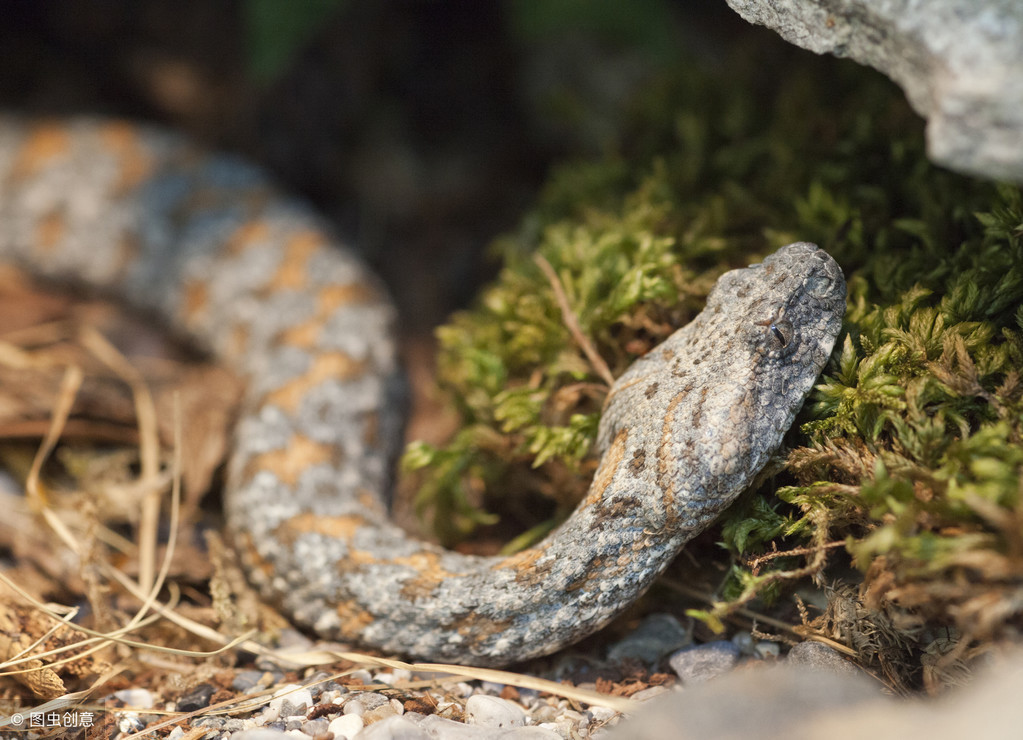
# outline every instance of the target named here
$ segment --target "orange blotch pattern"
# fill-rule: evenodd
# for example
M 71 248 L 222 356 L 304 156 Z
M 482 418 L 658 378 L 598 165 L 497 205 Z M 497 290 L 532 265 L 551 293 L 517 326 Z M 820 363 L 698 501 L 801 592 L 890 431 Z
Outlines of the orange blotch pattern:
M 366 362 L 355 360 L 343 352 L 324 352 L 314 356 L 308 370 L 285 385 L 268 393 L 263 399 L 261 405 L 269 404 L 274 405 L 289 413 L 296 411 L 309 390 L 328 380 L 334 379 L 345 380 L 353 379 L 363 374 L 367 368 Z
M 34 129 L 21 147 L 18 158 L 12 169 L 13 176 L 18 179 L 30 177 L 52 160 L 68 152 L 70 144 L 70 138 L 68 133 L 62 125 L 54 123 L 43 123 Z
M 251 458 L 246 466 L 246 478 L 251 478 L 256 472 L 265 471 L 273 473 L 286 486 L 294 486 L 304 471 L 317 465 L 334 461 L 339 451 L 331 444 L 317 442 L 299 434 L 294 434 L 286 447 L 257 455 Z

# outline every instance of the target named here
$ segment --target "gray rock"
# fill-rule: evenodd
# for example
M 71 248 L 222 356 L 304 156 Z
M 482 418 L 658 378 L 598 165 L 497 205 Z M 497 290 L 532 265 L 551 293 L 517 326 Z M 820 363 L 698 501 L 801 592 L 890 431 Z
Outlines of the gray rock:
M 903 88 L 911 105 L 928 120 L 927 133 L 929 155 L 935 162 L 959 171 L 997 179 L 1023 181 L 1023 3 L 1015 0 L 772 0 L 726 0 L 745 20 L 772 28 L 790 42 L 815 52 L 847 57 L 880 70 Z
M 867 701 L 878 696 L 878 690 L 865 681 L 861 682 L 847 677 L 773 667 L 732 672 L 713 681 L 697 685 L 650 704 L 634 717 L 623 722 L 611 731 L 608 737 L 623 740 L 650 740 L 671 737 L 716 738 L 780 738 L 787 736 L 777 728 L 785 727 L 789 738 L 810 737 L 793 730 L 810 718 Z
M 216 689 L 214 686 L 208 683 L 204 683 L 197 686 L 177 700 L 177 710 L 183 712 L 192 712 L 208 706 L 210 700 Z
M 373 692 L 360 692 L 354 693 L 343 702 L 343 714 L 352 714 L 363 715 L 367 712 L 376 709 L 390 701 L 386 696 Z
M 303 733 L 312 737 L 321 737 L 325 736 L 329 729 L 329 721 L 325 718 L 319 718 L 312 720 L 304 721 L 299 728 Z
M 256 670 L 244 670 L 236 673 L 232 683 L 232 688 L 236 691 L 245 692 L 257 686 L 265 672 Z
M 990 740 L 1010 740 L 1018 737 L 1023 723 L 1023 702 L 1018 701 L 1023 689 L 1023 653 L 1015 652 L 969 687 L 932 699 L 901 701 L 882 695 L 880 684 L 864 675 L 847 675 L 807 670 L 801 666 L 780 665 L 759 667 L 735 672 L 646 706 L 609 733 L 608 740 L 651 740 L 669 737 L 684 737 L 725 739 L 800 740 L 824 738 L 831 740 L 855 740 L 866 737 L 876 740 L 892 740 L 922 736 L 930 740 L 955 740 L 977 736 Z
M 829 646 L 815 641 L 806 641 L 793 646 L 788 654 L 787 660 L 790 665 L 802 666 L 814 670 L 821 670 L 846 675 L 855 675 L 861 672 L 857 666 L 843 658 L 841 654 Z
M 730 641 L 718 641 L 687 647 L 670 656 L 669 662 L 672 668 L 686 686 L 704 682 L 730 670 L 737 663 L 740 653 L 739 648 Z
M 654 664 L 664 656 L 687 645 L 692 640 L 689 633 L 674 615 L 660 613 L 647 616 L 632 633 L 613 645 L 608 650 L 608 658 L 616 662 L 628 658 L 636 659 L 646 664 Z

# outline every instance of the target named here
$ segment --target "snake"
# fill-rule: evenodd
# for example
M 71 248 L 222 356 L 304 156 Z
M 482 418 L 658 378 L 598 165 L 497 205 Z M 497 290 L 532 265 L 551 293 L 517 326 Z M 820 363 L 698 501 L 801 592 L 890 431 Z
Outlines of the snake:
M 569 518 L 540 542 L 513 555 L 464 555 L 412 537 L 392 522 L 388 509 L 394 463 L 402 440 L 404 384 L 394 332 L 397 316 L 384 286 L 311 206 L 281 191 L 264 171 L 238 156 L 205 151 L 180 134 L 136 122 L 87 116 L 39 120 L 8 113 L 0 117 L 0 256 L 49 281 L 108 291 L 136 310 L 151 312 L 246 379 L 227 463 L 223 493 L 226 531 L 252 584 L 299 627 L 316 635 L 415 659 L 497 667 L 554 652 L 598 630 L 641 596 L 684 546 L 750 485 L 778 448 L 830 356 L 845 310 L 844 274 L 833 258 L 810 242 L 795 242 L 744 268 L 727 271 L 717 280 L 701 313 L 631 365 L 609 388 L 595 443 L 600 462 L 587 493 Z

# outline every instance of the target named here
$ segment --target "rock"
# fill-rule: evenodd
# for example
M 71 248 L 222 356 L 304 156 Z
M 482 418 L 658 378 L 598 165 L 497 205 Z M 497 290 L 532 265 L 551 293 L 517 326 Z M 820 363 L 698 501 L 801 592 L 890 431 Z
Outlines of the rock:
M 126 689 L 114 692 L 114 696 L 127 707 L 134 709 L 149 709 L 153 707 L 155 699 L 153 693 L 145 689 L 137 688 L 132 689 Z
M 988 740 L 1008 740 L 1019 737 L 1019 729 L 1023 724 L 1023 704 L 1018 699 L 1023 690 L 1023 653 L 1016 651 L 967 688 L 931 699 L 898 700 L 882 695 L 880 684 L 863 674 L 853 675 L 807 670 L 802 666 L 776 665 L 735 672 L 646 706 L 634 717 L 623 722 L 608 734 L 609 740 L 652 740 L 666 737 L 733 738 L 755 737 L 764 740 L 809 740 L 816 737 L 831 740 L 854 740 L 865 737 L 880 740 L 922 737 L 932 740 L 959 740 L 964 737 L 981 736 Z
M 811 51 L 850 58 L 880 70 L 903 88 L 911 105 L 928 120 L 927 133 L 929 156 L 937 163 L 959 171 L 995 179 L 1023 180 L 1023 3 L 1015 0 L 772 0 L 726 0 L 745 20 L 772 28 L 786 40 Z
M 231 740 L 292 740 L 289 735 L 283 732 L 275 730 L 263 728 L 255 728 L 236 733 Z
M 287 717 L 298 715 L 304 715 L 313 704 L 311 693 L 308 689 L 294 684 L 287 684 L 275 692 L 273 698 L 269 701 L 268 705 L 271 710 L 277 712 L 278 716 Z
M 489 728 L 468 725 L 432 715 L 424 718 L 419 726 L 431 740 L 480 740 L 484 738 L 488 740 L 562 740 L 562 736 L 555 732 L 541 727 Z M 364 740 L 361 734 L 357 740 Z
M 660 613 L 648 615 L 632 633 L 610 647 L 608 651 L 608 658 L 616 662 L 628 658 L 635 659 L 649 665 L 654 664 L 664 656 L 687 645 L 691 640 L 690 634 L 674 615 Z
M 673 654 L 668 661 L 685 686 L 701 683 L 728 671 L 737 663 L 740 653 L 739 648 L 730 641 L 718 641 L 687 647 Z
M 261 679 L 265 675 L 263 671 L 253 670 L 243 670 L 236 673 L 232 682 L 232 687 L 235 691 L 244 692 L 248 691 L 259 685 Z
M 419 726 L 425 731 L 430 738 L 438 738 L 444 740 L 475 740 L 480 737 L 482 732 L 488 732 L 456 721 L 434 715 L 429 715 L 422 720 Z
M 596 723 L 605 723 L 609 722 L 617 716 L 618 712 L 615 710 L 610 708 L 597 705 L 594 705 L 589 707 L 588 711 L 592 718 L 592 721 Z
M 197 686 L 187 693 L 179 698 L 176 703 L 178 711 L 187 712 L 192 712 L 206 707 L 215 691 L 215 687 L 209 683 L 204 683 Z
M 412 722 L 400 716 L 392 716 L 367 727 L 357 736 L 359 740 L 431 740 L 431 736 L 425 731 Z
M 806 641 L 796 645 L 789 651 L 787 660 L 790 665 L 795 665 L 812 669 L 847 675 L 853 675 L 861 673 L 860 669 L 854 664 L 844 659 L 839 652 L 825 644 L 814 641 Z
M 390 700 L 381 694 L 366 691 L 368 692 L 358 692 L 346 698 L 343 705 L 343 714 L 356 714 L 362 716 L 368 711 L 375 709 L 385 704 L 389 704 Z
M 405 712 L 400 702 L 394 701 L 389 701 L 371 709 L 364 711 L 361 716 L 366 725 L 373 724 L 395 716 L 399 716 Z
M 470 697 L 466 702 L 465 709 L 471 724 L 499 728 L 521 727 L 525 724 L 526 714 L 522 708 L 512 702 L 493 696 L 478 694 Z
M 355 714 L 349 714 L 337 717 L 330 722 L 328 728 L 328 732 L 332 733 L 337 740 L 344 738 L 350 740 L 356 736 L 364 727 L 364 723 L 361 717 Z
M 324 738 L 329 730 L 329 721 L 325 718 L 318 718 L 313 720 L 309 720 L 302 723 L 299 728 L 301 732 L 313 738 Z
M 624 740 L 649 740 L 672 737 L 715 738 L 809 738 L 810 734 L 800 734 L 798 729 L 811 718 L 873 699 L 880 693 L 866 681 L 857 681 L 849 677 L 802 671 L 780 666 L 762 667 L 756 669 L 730 672 L 714 681 L 699 684 L 650 704 L 633 718 L 622 722 L 609 733 L 609 737 Z M 785 726 L 787 735 L 778 730 Z M 831 739 L 827 734 L 814 735 Z

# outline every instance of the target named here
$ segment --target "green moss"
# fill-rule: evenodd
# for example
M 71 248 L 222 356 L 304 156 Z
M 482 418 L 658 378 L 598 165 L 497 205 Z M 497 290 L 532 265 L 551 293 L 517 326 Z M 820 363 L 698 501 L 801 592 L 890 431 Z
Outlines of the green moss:
M 496 244 L 507 265 L 477 306 L 440 330 L 440 378 L 465 418 L 465 428 L 444 449 L 415 445 L 406 456 L 407 467 L 429 470 L 421 505 L 438 509 L 446 539 L 461 536 L 486 517 L 467 504 L 482 484 L 505 496 L 526 480 L 538 489 L 571 493 L 557 501 L 564 515 L 583 491 L 594 463 L 587 457 L 605 387 L 568 332 L 551 287 L 531 256 L 535 251 L 553 265 L 582 330 L 616 374 L 696 312 L 717 275 L 793 240 L 814 240 L 838 258 L 850 281 L 844 332 L 791 440 L 784 470 L 725 516 L 720 536 L 735 560 L 714 607 L 698 614 L 713 624 L 742 603 L 780 593 L 785 582 L 810 575 L 827 579 L 828 541 L 840 540 L 866 577 L 861 590 L 874 609 L 902 609 L 930 626 L 958 626 L 966 640 L 992 637 L 1019 619 L 1019 608 L 1008 606 L 994 619 L 964 621 L 985 598 L 1000 598 L 1023 585 L 1023 504 L 1021 500 L 1023 405 L 1023 201 L 1019 190 L 963 178 L 930 165 L 924 154 L 921 125 L 898 91 L 866 69 L 801 54 L 755 48 L 736 56 L 712 75 L 687 66 L 638 97 L 618 149 L 600 161 L 567 164 L 555 174 L 519 233 Z M 793 550 L 752 570 L 742 562 L 773 548 Z

